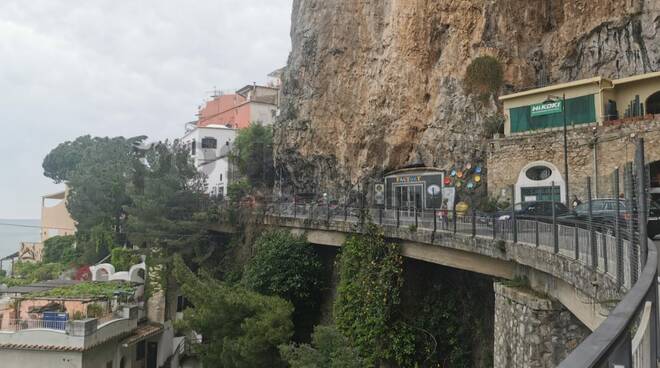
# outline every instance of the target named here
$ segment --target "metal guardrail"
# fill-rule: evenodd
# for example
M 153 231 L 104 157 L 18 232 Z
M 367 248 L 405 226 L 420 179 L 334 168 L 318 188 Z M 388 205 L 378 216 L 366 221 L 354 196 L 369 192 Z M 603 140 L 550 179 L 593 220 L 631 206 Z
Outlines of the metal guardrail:
M 657 251 L 654 243 L 650 240 L 646 251 L 641 250 L 640 227 L 635 220 L 615 227 L 611 224 L 546 217 L 499 219 L 495 217 L 474 212 L 461 214 L 454 211 L 385 209 L 381 208 L 343 208 L 326 205 L 275 202 L 251 209 L 251 212 L 285 218 L 331 222 L 335 221 L 358 224 L 368 219 L 376 224 L 400 228 L 407 228 L 411 231 L 425 230 L 436 233 L 461 234 L 476 237 L 484 237 L 537 248 L 569 258 L 610 277 L 628 292 L 602 324 L 560 364 L 561 368 L 591 367 L 644 368 L 656 367 L 658 325 L 657 320 Z M 632 335 L 638 331 L 643 331 L 633 343 Z

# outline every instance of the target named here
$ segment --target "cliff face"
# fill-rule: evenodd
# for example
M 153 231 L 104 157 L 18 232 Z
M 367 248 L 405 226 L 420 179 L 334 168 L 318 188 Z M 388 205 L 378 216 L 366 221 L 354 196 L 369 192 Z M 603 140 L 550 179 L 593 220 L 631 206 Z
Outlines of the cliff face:
M 275 127 L 275 162 L 286 183 L 293 183 L 298 190 L 332 191 L 420 160 L 426 165 L 447 168 L 457 164 L 479 161 L 484 155 L 488 138 L 485 129 L 485 121 L 499 110 L 495 98 L 485 102 L 465 93 L 462 82 L 467 67 L 474 58 L 485 55 L 495 56 L 503 63 L 505 84 L 499 93 L 506 93 L 522 88 L 601 75 L 616 78 L 660 69 L 660 0 L 294 0 L 291 35 L 293 45 L 284 77 L 281 121 Z

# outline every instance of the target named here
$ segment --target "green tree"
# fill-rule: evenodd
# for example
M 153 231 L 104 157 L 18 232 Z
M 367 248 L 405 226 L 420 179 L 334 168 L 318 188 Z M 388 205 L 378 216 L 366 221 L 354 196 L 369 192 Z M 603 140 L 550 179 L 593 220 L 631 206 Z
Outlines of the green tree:
M 351 236 L 342 247 L 339 263 L 340 271 L 340 279 L 334 309 L 335 320 L 338 328 L 364 356 L 369 366 L 382 362 L 392 362 L 405 367 L 414 366 L 415 332 L 404 323 L 401 313 L 401 290 L 403 283 L 403 261 L 398 244 L 385 242 L 382 230 L 375 225 L 367 223 L 365 233 Z
M 82 136 L 73 141 L 64 142 L 52 150 L 43 160 L 44 175 L 58 183 L 65 182 L 69 188 L 67 207 L 72 217 L 77 222 L 77 242 L 87 262 L 95 262 L 106 255 L 114 245 L 123 243 L 122 224 L 124 213 L 123 208 L 131 203 L 128 188 L 137 159 L 133 152 L 133 144 L 144 140 L 144 136 L 131 138 L 117 137 L 113 138 Z M 111 239 L 113 244 L 107 244 Z
M 132 180 L 142 186 L 132 184 L 130 189 L 131 205 L 126 207 L 127 219 L 127 235 L 131 243 L 141 248 L 152 248 L 163 252 L 164 260 L 167 264 L 173 254 L 180 254 L 188 260 L 194 259 L 197 263 L 209 256 L 209 245 L 206 227 L 208 219 L 206 209 L 209 199 L 205 192 L 206 184 L 204 176 L 196 170 L 186 148 L 177 141 L 160 143 L 146 153 L 145 161 L 139 173 L 141 178 Z
M 350 346 L 348 339 L 339 332 L 335 326 L 316 326 L 312 335 L 312 341 L 311 345 L 307 344 L 298 345 L 294 344 L 280 346 L 280 352 L 284 360 L 289 364 L 291 368 L 362 368 L 366 365 L 362 358 L 358 354 L 357 350 Z
M 254 246 L 255 254 L 245 267 L 243 282 L 249 288 L 262 294 L 279 296 L 293 303 L 295 310 L 293 317 L 296 333 L 295 339 L 300 342 L 308 338 L 319 313 L 320 297 L 320 291 L 324 287 L 323 268 L 318 256 L 311 245 L 301 236 L 293 236 L 290 232 L 282 230 L 264 232 L 255 242 Z
M 253 123 L 249 127 L 239 131 L 234 143 L 232 158 L 237 165 L 241 174 L 247 178 L 250 184 L 254 187 L 264 187 L 268 188 L 273 185 L 274 179 L 273 144 L 272 128 L 258 123 Z
M 293 326 L 290 318 L 293 308 L 290 303 L 278 297 L 261 295 L 238 286 L 229 286 L 203 273 L 198 276 L 192 273 L 181 257 L 175 256 L 174 261 L 174 274 L 184 294 L 194 306 L 184 312 L 183 327 L 203 335 L 203 343 L 192 346 L 200 356 L 204 366 L 213 367 L 238 368 L 283 367 L 277 346 L 288 342 L 292 334 Z
M 65 236 L 55 236 L 47 239 L 44 243 L 43 258 L 43 262 L 48 263 L 60 262 L 59 263 L 69 264 L 77 260 L 79 255 L 75 246 L 75 236 L 71 235 L 67 235 Z

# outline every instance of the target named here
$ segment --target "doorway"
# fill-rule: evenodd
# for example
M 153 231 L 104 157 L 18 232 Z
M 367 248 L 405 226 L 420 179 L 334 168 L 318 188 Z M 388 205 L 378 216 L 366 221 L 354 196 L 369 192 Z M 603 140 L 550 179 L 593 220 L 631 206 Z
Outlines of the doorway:
M 158 348 L 158 343 L 156 342 L 148 342 L 147 345 L 147 358 L 146 356 L 147 363 L 146 368 L 157 368 Z
M 408 216 L 412 217 L 415 216 L 415 212 L 424 208 L 424 184 L 420 183 L 418 184 L 411 184 L 395 186 L 394 206 L 402 211 L 399 213 L 404 216 Z

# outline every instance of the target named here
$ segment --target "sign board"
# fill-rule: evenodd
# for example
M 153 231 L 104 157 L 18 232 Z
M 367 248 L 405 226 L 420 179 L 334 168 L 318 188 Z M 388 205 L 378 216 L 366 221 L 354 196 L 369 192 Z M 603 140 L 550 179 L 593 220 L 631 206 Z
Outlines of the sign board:
M 446 199 L 447 201 L 447 209 L 449 209 L 450 210 L 454 208 L 455 194 L 455 188 L 453 187 L 445 187 L 443 188 L 442 189 L 442 193 L 443 203 Z
M 549 101 L 538 104 L 531 105 L 531 117 L 533 117 L 553 114 L 557 113 L 561 113 L 563 110 L 563 105 L 562 101 Z
M 385 196 L 385 188 L 383 183 L 378 183 L 374 185 L 374 199 L 376 204 L 378 205 L 382 205 L 384 204 Z

